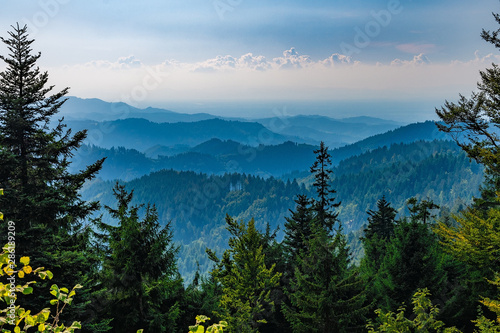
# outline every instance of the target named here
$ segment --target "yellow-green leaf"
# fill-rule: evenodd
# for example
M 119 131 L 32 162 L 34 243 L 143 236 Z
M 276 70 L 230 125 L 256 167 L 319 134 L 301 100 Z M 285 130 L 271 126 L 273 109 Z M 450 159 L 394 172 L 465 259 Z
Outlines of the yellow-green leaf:
M 20 333 L 21 331 L 19 326 L 16 326 L 14 329 L 14 333 Z
M 13 274 L 15 272 L 9 267 L 11 266 L 5 266 L 7 267 L 3 267 L 5 268 L 3 269 L 6 274 L 9 275 L 9 276 Z
M 31 315 L 27 315 L 29 316 L 26 316 L 25 321 L 26 324 L 32 326 L 36 325 L 35 324 L 35 320 Z
M 196 333 L 204 333 L 204 327 L 200 325 L 196 325 L 194 326 L 189 326 L 189 332 Z
M 33 288 L 31 287 L 25 287 L 27 288 L 23 288 L 22 293 L 25 295 L 31 294 L 33 292 Z
M 44 332 L 45 330 L 45 326 L 42 322 L 38 327 L 38 331 L 40 332 Z
M 18 274 L 19 278 L 24 278 L 24 274 L 25 276 L 24 271 L 20 270 L 22 271 L 19 271 Z
M 24 265 L 29 265 L 30 261 L 30 258 L 26 256 L 20 258 L 20 262 Z

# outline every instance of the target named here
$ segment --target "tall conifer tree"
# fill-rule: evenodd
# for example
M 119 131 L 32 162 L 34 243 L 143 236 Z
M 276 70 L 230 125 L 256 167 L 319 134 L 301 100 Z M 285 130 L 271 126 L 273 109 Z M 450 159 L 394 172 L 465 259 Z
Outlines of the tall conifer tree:
M 338 213 L 334 212 L 334 209 L 340 206 L 340 202 L 335 203 L 335 197 L 332 196 L 337 192 L 330 185 L 332 173 L 331 164 L 332 166 L 331 156 L 328 152 L 328 148 L 322 140 L 319 148 L 313 152 L 316 154 L 316 160 L 310 168 L 310 172 L 314 175 L 315 180 L 313 184 L 317 194 L 317 198 L 314 206 L 315 206 L 316 215 L 318 222 L 325 227 L 328 231 L 332 231 L 335 223 L 337 221 Z
M 305 195 L 298 195 L 295 201 L 297 205 L 295 211 L 290 210 L 291 216 L 285 218 L 285 234 L 283 242 L 287 253 L 287 260 L 288 264 L 293 264 L 300 253 L 307 250 L 307 244 L 313 233 L 312 225 L 314 217 L 311 200 Z
M 99 207 L 96 202 L 87 203 L 81 200 L 78 193 L 85 181 L 93 178 L 101 167 L 103 160 L 98 161 L 84 170 L 75 174 L 68 173 L 69 160 L 85 138 L 87 132 L 81 131 L 72 135 L 70 130 L 66 130 L 62 122 L 54 119 L 60 108 L 66 100 L 67 88 L 52 94 L 53 86 L 48 85 L 48 73 L 40 71 L 37 65 L 41 53 L 33 54 L 31 46 L 34 41 L 29 39 L 26 26 L 22 27 L 17 24 L 9 34 L 9 38 L 0 38 L 7 47 L 9 54 L 0 56 L 7 66 L 0 76 L 0 186 L 8 189 L 11 195 L 0 198 L 2 207 L 9 218 L 16 223 L 16 251 L 18 255 L 32 257 L 33 265 L 49 268 L 54 272 L 54 283 L 67 286 L 83 283 L 83 279 L 96 263 L 88 253 L 89 230 L 84 226 L 86 218 Z M 45 300 L 40 298 L 30 305 L 46 306 Z M 73 311 L 76 316 L 79 312 Z
M 279 285 L 281 274 L 275 271 L 275 263 L 268 268 L 265 263 L 264 244 L 266 237 L 255 228 L 255 222 L 252 218 L 247 225 L 244 221 L 238 222 L 228 215 L 226 217 L 227 229 L 231 236 L 228 241 L 229 249 L 224 252 L 222 258 L 218 258 L 214 252 L 206 249 L 210 259 L 214 261 L 216 265 L 211 273 L 215 280 L 222 285 L 222 296 L 220 300 L 221 310 L 220 317 L 228 322 L 230 333 L 243 332 L 247 333 L 259 332 L 260 327 L 266 324 L 268 317 L 274 310 L 274 305 L 270 296 L 271 290 Z
M 365 283 L 368 296 L 373 306 L 380 307 L 381 296 L 382 296 L 383 281 L 382 277 L 384 268 L 382 264 L 387 253 L 387 246 L 394 233 L 396 212 L 385 199 L 383 196 L 377 203 L 377 211 L 368 210 L 368 224 L 364 231 L 364 235 L 361 239 L 363 244 L 364 254 L 360 267 L 360 271 Z
M 177 270 L 176 259 L 179 248 L 173 242 L 173 233 L 169 222 L 163 229 L 159 224 L 157 212 L 155 206 L 146 205 L 144 217 L 140 220 L 139 213 L 140 206 L 131 206 L 133 191 L 128 193 L 122 185 L 117 184 L 114 189 L 114 194 L 119 203 L 117 208 L 106 207 L 112 217 L 118 220 L 118 226 L 112 226 L 96 220 L 97 226 L 103 233 L 98 235 L 98 240 L 100 244 L 104 245 L 102 269 L 100 273 L 101 291 L 99 302 L 104 307 L 97 310 L 96 315 L 106 318 L 114 318 L 109 325 L 113 328 L 110 332 L 118 332 L 135 331 L 141 328 L 151 332 L 174 332 L 180 313 L 180 295 L 183 291 L 182 280 Z
M 395 208 L 391 207 L 390 203 L 386 201 L 385 196 L 383 196 L 377 203 L 377 211 L 370 210 L 366 213 L 369 215 L 368 224 L 364 231 L 364 239 L 370 239 L 376 233 L 380 238 L 387 239 L 393 235 L 394 231 L 396 212 Z
M 342 231 L 342 227 L 337 218 L 338 214 L 333 209 L 339 206 L 331 195 L 337 193 L 331 187 L 331 158 L 326 147 L 322 141 L 319 149 L 315 151 L 317 159 L 311 168 L 315 178 L 314 186 L 318 195 L 311 208 L 307 209 L 307 200 L 299 197 L 297 214 L 292 215 L 292 221 L 303 220 L 300 224 L 296 223 L 288 223 L 287 228 L 295 227 L 296 231 L 287 229 L 288 241 L 294 240 L 297 248 L 295 252 L 297 262 L 287 292 L 289 296 L 289 303 L 283 304 L 282 310 L 294 333 L 305 332 L 350 332 L 362 329 L 366 309 L 363 305 L 365 301 L 362 284 L 357 272 L 350 268 L 350 255 L 345 236 Z M 338 224 L 332 236 L 332 232 L 336 221 Z M 307 238 L 300 235 L 305 233 L 310 233 Z

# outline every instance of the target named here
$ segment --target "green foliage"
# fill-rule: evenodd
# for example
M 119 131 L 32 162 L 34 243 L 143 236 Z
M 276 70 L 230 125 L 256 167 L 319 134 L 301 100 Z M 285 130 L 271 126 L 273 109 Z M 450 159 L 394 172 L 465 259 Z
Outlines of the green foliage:
M 447 275 L 442 265 L 443 255 L 439 247 L 438 240 L 427 225 L 414 221 L 409 222 L 404 220 L 399 222 L 395 229 L 395 233 L 387 245 L 387 252 L 383 259 L 381 271 L 379 272 L 380 278 L 376 283 L 380 283 L 381 295 L 383 298 L 382 308 L 388 310 L 394 310 L 397 306 L 403 302 L 408 303 L 415 292 L 420 288 L 428 287 L 435 294 L 440 294 L 440 291 L 446 281 Z
M 59 288 L 55 283 L 51 287 L 51 294 L 56 298 L 50 299 L 50 304 L 57 308 L 52 312 L 53 322 L 49 323 L 51 313 L 50 309 L 45 308 L 36 314 L 31 314 L 31 310 L 27 310 L 20 305 L 16 305 L 19 295 L 31 295 L 33 292 L 33 286 L 37 281 L 31 281 L 17 285 L 17 278 L 22 279 L 29 275 L 37 276 L 42 280 L 53 278 L 53 273 L 41 267 L 34 269 L 30 265 L 30 257 L 24 256 L 19 258 L 19 263 L 24 266 L 20 269 L 16 263 L 16 239 L 11 235 L 16 233 L 9 232 L 9 241 L 2 249 L 0 253 L 0 278 L 5 278 L 7 283 L 0 282 L 0 300 L 8 306 L 4 309 L 0 310 L 0 328 L 3 333 L 12 333 L 3 326 L 13 326 L 15 333 L 25 333 L 31 328 L 36 328 L 38 332 L 50 332 L 72 333 L 77 329 L 81 329 L 81 322 L 74 322 L 71 326 L 67 327 L 63 324 L 59 324 L 61 314 L 67 305 L 71 305 L 77 289 L 83 288 L 78 284 L 70 291 L 66 288 Z M 9 227 L 15 224 L 11 221 L 6 223 Z M 0 196 L 4 195 L 3 189 L 0 189 Z M 0 219 L 3 221 L 3 213 Z M 1 316 L 4 312 L 6 316 Z
M 101 284 L 100 298 L 104 298 L 103 308 L 98 315 L 104 318 L 114 318 L 111 324 L 113 328 L 112 332 L 123 332 L 143 327 L 152 332 L 169 332 L 174 331 L 180 312 L 177 294 L 182 292 L 182 282 L 176 270 L 175 259 L 179 248 L 172 243 L 173 234 L 169 225 L 163 228 L 159 226 L 157 213 L 154 206 L 146 205 L 144 218 L 140 221 L 139 214 L 140 206 L 129 206 L 133 196 L 133 192 L 127 193 L 122 185 L 117 184 L 114 191 L 118 204 L 116 209 L 107 207 L 111 215 L 118 220 L 118 226 L 112 226 L 96 220 L 96 225 L 103 233 L 96 235 L 97 242 L 103 246 L 102 253 L 102 270 L 99 275 Z
M 290 281 L 285 291 L 289 298 L 289 302 L 282 305 L 282 310 L 286 319 L 294 332 L 346 332 L 354 329 L 363 320 L 364 300 L 361 282 L 356 271 L 349 270 L 349 250 L 340 222 L 333 238 L 331 233 L 338 214 L 332 210 L 340 205 L 331 196 L 336 193 L 330 186 L 331 168 L 331 159 L 323 142 L 316 152 L 317 158 L 310 170 L 315 179 L 313 186 L 317 193 L 318 199 L 314 200 L 311 207 L 307 206 L 309 202 L 305 197 L 299 197 L 297 211 L 288 222 L 286 226 L 286 237 L 288 256 L 295 261 L 289 264 L 293 271 L 293 276 L 289 276 Z
M 296 260 L 299 254 L 307 250 L 307 244 L 311 237 L 313 232 L 312 227 L 312 222 L 314 218 L 314 213 L 312 209 L 312 203 L 310 199 L 308 199 L 306 195 L 298 195 L 295 201 L 297 205 L 296 206 L 295 211 L 290 210 L 291 216 L 285 218 L 286 221 L 284 225 L 285 229 L 285 234 L 283 242 L 287 256 L 287 262 L 292 265 Z
M 265 263 L 264 246 L 264 237 L 255 227 L 255 220 L 250 220 L 247 224 L 242 221 L 238 223 L 227 214 L 226 218 L 227 228 L 231 236 L 228 241 L 229 249 L 224 252 L 220 260 L 213 251 L 207 249 L 208 257 L 217 264 L 211 273 L 215 280 L 222 285 L 222 295 L 220 301 L 221 312 L 219 316 L 228 322 L 231 332 L 258 332 L 259 326 L 266 323 L 266 313 L 274 311 L 274 305 L 270 299 L 270 290 L 278 286 L 281 274 L 274 271 L 275 265 L 267 267 Z
M 206 316 L 201 315 L 197 315 L 199 316 L 196 316 L 196 324 L 193 326 L 189 326 L 189 332 L 198 333 L 223 333 L 224 329 L 228 326 L 227 322 L 223 321 L 221 321 L 217 324 L 213 324 L 205 329 L 201 324 L 205 323 L 206 321 L 210 321 L 210 318 Z
M 459 333 L 460 331 L 454 327 L 450 328 L 445 328 L 443 322 L 436 319 L 438 315 L 439 311 L 437 306 L 432 305 L 430 298 L 430 293 L 426 288 L 418 291 L 412 296 L 413 312 L 413 320 L 407 319 L 404 306 L 400 307 L 397 313 L 391 312 L 384 312 L 379 309 L 375 311 L 378 317 L 377 323 L 369 322 L 367 328 L 369 333 L 386 332 L 398 332 L 441 333 Z
M 73 333 L 77 329 L 81 329 L 81 322 L 73 322 L 69 327 L 59 323 L 61 314 L 67 305 L 71 305 L 73 298 L 77 290 L 83 287 L 77 284 L 71 291 L 66 288 L 60 288 L 53 283 L 50 294 L 56 297 L 50 300 L 50 305 L 55 306 L 55 311 L 52 312 L 48 307 L 33 315 L 31 310 L 26 309 L 20 305 L 15 305 L 19 295 L 30 295 L 34 292 L 32 286 L 37 281 L 30 281 L 23 284 L 16 285 L 16 279 L 23 279 L 29 275 L 37 276 L 41 279 L 52 279 L 53 275 L 50 271 L 46 270 L 42 267 L 34 269 L 30 266 L 30 257 L 21 257 L 19 261 L 24 266 L 18 269 L 12 254 L 15 253 L 15 246 L 11 244 L 6 244 L 3 248 L 0 254 L 0 277 L 6 278 L 7 282 L 6 284 L 0 282 L 0 300 L 5 303 L 7 308 L 0 310 L 0 328 L 3 333 L 12 333 L 7 327 L 13 327 L 13 331 L 19 333 L 33 332 L 35 330 L 38 332 L 50 332 Z M 53 321 L 50 322 L 51 313 Z
M 494 300 L 487 298 L 486 298 L 481 301 L 485 305 L 493 312 L 497 315 L 497 321 L 499 325 L 500 323 L 500 300 Z M 494 280 L 488 282 L 497 287 L 498 291 L 500 291 L 500 273 L 496 272 Z
M 74 285 L 83 283 L 86 275 L 95 270 L 97 266 L 97 260 L 90 252 L 88 239 L 89 231 L 83 223 L 99 206 L 97 202 L 86 202 L 81 199 L 79 192 L 85 181 L 92 179 L 101 167 L 103 159 L 73 174 L 68 171 L 69 160 L 86 136 L 86 131 L 71 133 L 61 121 L 54 120 L 64 101 L 69 88 L 54 93 L 47 72 L 41 72 L 37 65 L 40 55 L 33 52 L 31 46 L 34 41 L 29 39 L 26 26 L 21 27 L 17 24 L 8 34 L 8 38 L 0 38 L 9 51 L 8 55 L 0 57 L 6 66 L 0 77 L 0 185 L 9 189 L 9 195 L 0 199 L 4 212 L 16 226 L 16 237 L 22 241 L 17 242 L 16 255 L 30 256 L 35 266 L 46 267 L 50 265 L 55 277 L 53 282 L 58 285 Z M 42 280 L 35 288 L 40 296 L 36 298 L 20 296 L 17 304 L 28 304 L 35 307 L 45 306 L 49 300 L 42 291 L 51 286 Z M 73 304 L 73 311 L 62 314 L 66 320 L 83 317 L 85 303 Z M 89 290 L 81 290 L 79 300 L 87 298 Z M 2 225 L 2 238 L 7 236 L 6 225 Z
M 204 252 L 206 247 L 222 252 L 226 247 L 228 234 L 223 224 L 225 213 L 248 222 L 254 216 L 258 229 L 263 230 L 267 221 L 274 230 L 289 213 L 289 209 L 295 210 L 297 193 L 314 198 L 314 189 L 307 190 L 294 181 L 287 182 L 272 178 L 265 179 L 251 175 L 231 174 L 212 176 L 191 172 L 179 172 L 171 170 L 163 170 L 126 183 L 127 189 L 135 189 L 134 202 L 156 202 L 160 221 L 172 220 L 172 227 L 175 231 L 175 241 L 183 244 L 179 253 L 178 265 L 181 275 L 188 281 L 192 281 L 198 262 L 202 275 L 210 270 L 211 265 Z M 472 164 L 453 142 L 437 141 L 394 145 L 388 148 L 383 148 L 346 160 L 333 170 L 336 177 L 331 185 L 337 190 L 337 197 L 343 204 L 336 209 L 347 233 L 355 231 L 366 222 L 366 211 L 377 209 L 376 202 L 385 194 L 386 199 L 399 213 L 403 213 L 407 198 L 414 196 L 432 199 L 435 203 L 454 212 L 472 200 L 482 179 L 482 169 L 476 164 Z M 94 181 L 83 188 L 82 195 L 88 200 L 100 200 L 103 205 L 114 205 L 112 192 L 113 182 Z M 356 255 L 361 250 L 350 243 L 351 249 Z M 113 223 L 105 212 L 103 222 Z M 278 239 L 283 235 L 278 232 Z M 116 154 L 122 153 L 115 149 Z
M 344 224 L 347 231 L 355 231 L 363 225 L 367 218 L 366 212 L 370 210 L 377 211 L 376 203 L 383 196 L 401 216 L 405 213 L 408 198 L 415 197 L 419 200 L 431 200 L 436 204 L 442 207 L 448 207 L 452 212 L 456 212 L 472 201 L 472 196 L 479 194 L 478 188 L 483 181 L 483 172 L 481 166 L 472 162 L 452 141 L 435 141 L 433 142 L 416 142 L 408 144 L 395 144 L 389 147 L 383 147 L 343 161 L 334 169 L 335 178 L 332 182 L 332 186 L 337 190 L 337 198 L 343 203 L 338 209 L 340 221 L 348 221 Z
M 448 225 L 444 223 L 440 223 L 433 229 L 441 238 L 443 244 L 448 251 L 459 260 L 470 264 L 497 271 L 500 264 L 500 209 L 496 208 L 489 208 L 485 214 L 477 209 L 469 208 L 459 216 L 454 216 L 455 225 Z M 500 204 L 500 197 L 497 197 L 496 202 Z
M 462 95 L 456 103 L 446 101 L 444 106 L 435 111 L 444 123 L 438 125 L 440 130 L 447 133 L 451 133 L 457 144 L 466 152 L 468 156 L 484 166 L 487 174 L 487 181 L 482 190 L 482 197 L 475 203 L 488 206 L 495 200 L 495 191 L 500 190 L 500 138 L 496 130 L 500 124 L 500 67 L 492 63 L 492 67 L 480 72 L 481 80 L 477 85 L 478 91 L 472 93 L 470 99 Z M 483 30 L 481 35 L 483 39 L 499 48 L 498 30 L 493 32 Z M 500 23 L 498 14 L 494 14 L 496 21 Z
M 290 298 L 291 305 L 284 304 L 282 311 L 292 327 L 293 332 L 350 332 L 359 329 L 358 325 L 363 322 L 366 309 L 363 305 L 365 301 L 362 282 L 356 271 L 349 269 L 349 258 L 348 249 L 344 235 L 339 230 L 333 239 L 321 228 L 317 228 L 314 235 L 308 243 L 308 250 L 299 255 L 297 265 L 287 293 Z
M 313 188 L 316 190 L 317 198 L 314 202 L 314 210 L 316 214 L 317 223 L 319 223 L 329 231 L 332 231 L 334 225 L 337 221 L 338 213 L 334 212 L 335 208 L 339 207 L 340 202 L 335 203 L 335 198 L 332 196 L 337 192 L 331 187 L 332 165 L 331 155 L 328 152 L 328 147 L 325 146 L 324 142 L 321 142 L 319 149 L 315 150 L 316 160 L 310 168 L 310 171 L 314 178 Z
M 132 204 L 143 202 L 154 202 L 158 211 L 159 219 L 162 223 L 171 220 L 171 227 L 175 230 L 174 241 L 184 245 L 180 248 L 178 263 L 179 271 L 186 281 L 191 281 L 199 265 L 200 272 L 204 274 L 209 272 L 212 266 L 211 261 L 207 259 L 205 252 L 206 247 L 222 252 L 226 248 L 229 235 L 224 223 L 226 214 L 248 221 L 253 217 L 259 230 L 264 230 L 266 222 L 270 222 L 273 229 L 282 221 L 288 210 L 294 207 L 293 199 L 296 194 L 307 192 L 294 181 L 288 183 L 272 178 L 264 179 L 256 176 L 237 174 L 226 174 L 222 176 L 212 176 L 190 172 L 179 172 L 171 170 L 163 170 L 126 183 L 127 190 L 135 189 Z M 113 206 L 115 201 L 112 189 L 115 182 L 103 182 L 98 180 L 85 187 L 81 194 L 89 200 L 100 200 L 102 205 Z M 109 224 L 114 222 L 107 212 L 103 212 L 103 221 Z
M 489 283 L 500 288 L 500 279 L 498 275 L 500 248 L 500 209 L 496 208 L 489 208 L 485 213 L 476 208 L 469 208 L 460 216 L 454 216 L 456 223 L 455 225 L 449 225 L 442 223 L 436 226 L 434 230 L 441 238 L 442 243 L 447 251 L 457 259 L 470 265 L 477 268 L 483 278 L 491 278 L 492 271 L 496 275 Z M 493 293 L 483 287 L 480 291 L 483 298 L 481 302 L 498 317 L 496 325 L 500 325 L 500 301 L 492 299 Z M 480 328 L 480 332 L 495 332 L 499 330 L 499 326 L 495 326 L 494 322 L 484 316 L 480 316 L 475 322 L 477 327 Z M 497 196 L 497 202 L 500 200 Z M 489 294 L 490 298 L 485 296 Z
M 385 196 L 384 196 L 379 200 L 377 202 L 377 211 L 368 210 L 367 214 L 369 215 L 367 227 L 364 230 L 364 239 L 371 239 L 376 233 L 379 238 L 386 239 L 390 238 L 394 234 L 395 218 L 397 213 L 395 209 L 391 207 L 390 203 L 386 201 Z
M 361 261 L 360 268 L 361 277 L 365 280 L 367 294 L 373 305 L 379 304 L 384 295 L 381 291 L 383 284 L 383 280 L 382 275 L 384 271 L 382 264 L 387 253 L 387 247 L 390 240 L 393 235 L 396 224 L 395 216 L 397 211 L 386 201 L 384 195 L 377 203 L 378 211 L 368 211 L 368 224 L 364 231 L 364 236 L 361 238 L 364 251 L 364 256 Z

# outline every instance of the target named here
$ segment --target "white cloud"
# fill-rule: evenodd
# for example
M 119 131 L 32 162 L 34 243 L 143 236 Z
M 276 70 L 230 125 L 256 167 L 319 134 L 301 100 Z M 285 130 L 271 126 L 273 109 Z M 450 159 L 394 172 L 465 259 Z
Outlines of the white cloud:
M 473 59 L 469 61 L 462 62 L 464 61 L 453 61 L 452 64 L 457 65 L 467 65 L 480 66 L 484 65 L 488 66 L 492 64 L 493 63 L 500 63 L 500 55 L 495 55 L 491 53 L 484 56 L 481 56 L 480 52 L 477 49 L 474 54 L 474 59 Z
M 289 69 L 296 68 L 294 69 L 300 68 L 309 67 L 313 62 L 309 55 L 300 55 L 293 46 L 292 48 L 283 52 L 283 57 L 278 57 L 273 59 L 273 62 L 281 69 Z
M 358 63 L 360 62 L 354 62 L 350 56 L 346 56 L 341 54 L 336 53 L 334 54 L 333 54 L 329 57 L 325 59 L 318 62 L 320 64 L 327 67 L 332 67 L 336 65 L 348 65 Z
M 391 66 L 415 66 L 426 65 L 431 63 L 429 59 L 422 53 L 414 56 L 412 60 L 406 60 L 396 59 L 391 62 Z
M 248 53 L 239 58 L 238 64 L 239 62 L 240 66 L 242 66 L 249 69 L 259 71 L 263 71 L 271 68 L 271 64 L 267 62 L 266 58 L 263 56 L 255 56 L 254 57 L 252 53 Z
M 121 70 L 126 69 L 139 68 L 143 66 L 143 63 L 133 55 L 130 55 L 126 57 L 121 57 L 114 61 L 113 62 L 105 60 L 97 60 L 89 62 L 84 64 L 85 67 L 92 67 L 106 69 L 114 69 Z
M 283 56 L 269 61 L 265 56 L 248 53 L 240 56 L 224 55 L 198 62 L 181 62 L 173 60 L 166 60 L 160 64 L 145 64 L 132 56 L 121 58 L 113 62 L 105 61 L 94 61 L 83 65 L 48 68 L 52 83 L 62 87 L 71 86 L 71 94 L 83 97 L 95 97 L 113 101 L 126 100 L 123 96 L 136 96 L 135 101 L 146 108 L 151 101 L 186 100 L 237 100 L 242 99 L 279 100 L 296 99 L 311 100 L 334 99 L 401 98 L 423 99 L 428 98 L 441 99 L 452 98 L 460 93 L 466 93 L 474 89 L 479 78 L 479 70 L 489 67 L 492 61 L 499 62 L 500 56 L 492 55 L 481 56 L 477 52 L 469 61 L 438 63 L 430 62 L 423 53 L 407 59 L 397 59 L 388 62 L 368 63 L 359 62 L 340 54 L 333 54 L 326 58 L 314 59 L 292 48 L 283 52 Z
M 261 71 L 266 70 L 271 68 L 271 64 L 267 62 L 266 58 L 263 56 L 255 56 L 251 53 L 248 53 L 238 58 L 229 55 L 223 56 L 218 56 L 215 58 L 206 60 L 206 61 L 196 63 L 192 65 L 184 64 L 184 67 L 191 68 L 192 71 L 199 72 L 213 72 L 221 70 L 246 70 Z

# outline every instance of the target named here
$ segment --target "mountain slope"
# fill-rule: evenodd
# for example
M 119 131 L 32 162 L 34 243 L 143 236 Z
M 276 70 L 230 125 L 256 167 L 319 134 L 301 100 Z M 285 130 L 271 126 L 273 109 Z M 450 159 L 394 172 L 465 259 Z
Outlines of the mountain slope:
M 151 108 L 141 109 L 122 102 L 112 103 L 97 99 L 85 99 L 74 97 L 70 97 L 62 107 L 58 116 L 63 116 L 68 120 L 92 120 L 100 122 L 131 118 L 140 118 L 159 123 L 195 122 L 217 118 L 227 120 L 250 122 L 257 122 L 265 126 L 269 131 L 287 136 L 294 141 L 318 145 L 320 141 L 324 141 L 332 148 L 355 142 L 376 134 L 383 133 L 403 124 L 373 117 L 357 117 L 338 119 L 325 116 L 311 115 L 303 115 L 280 117 L 275 117 L 252 120 L 237 118 L 224 118 L 205 113 L 186 114 L 158 108 Z M 270 142 L 260 142 L 266 144 Z
M 434 121 L 427 121 L 422 123 L 414 123 L 391 130 L 384 133 L 375 135 L 352 144 L 332 150 L 332 159 L 335 164 L 349 157 L 361 154 L 374 149 L 386 146 L 388 147 L 393 144 L 406 143 L 410 143 L 418 141 L 448 140 L 452 138 L 446 134 L 439 131 Z
M 189 144 L 193 141 L 184 141 L 184 145 L 177 145 L 171 148 L 164 146 L 156 145 L 146 150 L 146 156 L 135 149 L 108 149 L 92 146 L 85 146 L 78 152 L 74 159 L 74 172 L 82 166 L 90 164 L 102 157 L 108 157 L 99 176 L 105 179 L 115 179 L 130 180 L 153 171 L 164 169 L 172 169 L 182 171 L 192 171 L 213 174 L 223 174 L 227 172 L 238 172 L 259 175 L 266 177 L 272 176 L 277 177 L 299 171 L 283 178 L 304 177 L 314 160 L 313 151 L 318 147 L 306 144 L 297 144 L 289 141 L 273 145 L 265 145 L 251 146 L 239 143 L 231 139 L 223 140 L 214 138 L 190 148 Z M 407 125 L 386 133 L 374 136 L 351 145 L 331 150 L 333 164 L 337 165 L 340 161 L 385 146 L 389 147 L 394 144 L 409 143 L 416 141 L 431 141 L 437 138 L 445 138 L 445 134 L 439 133 L 434 122 L 427 122 Z M 120 140 L 120 145 L 128 144 L 140 148 L 158 140 L 165 142 L 171 142 L 161 138 L 144 136 L 131 129 L 121 127 L 117 132 L 123 132 L 126 136 L 119 139 L 113 137 L 107 144 Z M 202 128 L 208 122 L 226 124 L 224 120 L 212 120 L 201 123 L 151 124 L 166 131 L 176 131 L 183 135 L 198 135 Z M 140 120 L 136 123 L 147 123 L 143 130 L 148 132 L 150 136 L 157 130 L 148 128 L 152 125 L 144 120 Z M 133 120 L 125 120 L 121 122 L 133 122 Z M 242 137 L 241 133 L 232 134 Z M 255 124 L 262 131 L 261 125 Z M 191 134 L 190 127 L 196 134 Z M 178 136 L 171 140 L 179 140 Z M 89 132 L 92 138 L 92 132 L 95 128 Z M 246 123 L 247 127 L 253 123 Z M 152 160 L 151 156 L 158 157 Z
M 284 223 L 284 217 L 289 215 L 288 209 L 295 207 L 293 200 L 297 194 L 315 195 L 295 181 L 283 181 L 233 173 L 219 176 L 169 170 L 162 170 L 125 183 L 128 189 L 134 189 L 136 203 L 150 202 L 156 204 L 161 222 L 172 220 L 176 240 L 184 244 L 180 257 L 179 266 L 183 275 L 196 271 L 196 261 L 200 262 L 202 273 L 207 270 L 209 263 L 204 252 L 205 247 L 222 250 L 227 238 L 224 228 L 224 217 L 226 213 L 245 220 L 255 217 L 258 227 L 263 229 L 268 222 L 272 229 Z M 346 231 L 356 231 L 366 222 L 368 208 L 374 210 L 377 200 L 384 196 L 400 214 L 405 214 L 405 201 L 412 196 L 434 200 L 438 204 L 456 211 L 470 201 L 482 179 L 482 169 L 470 161 L 452 142 L 436 141 L 422 141 L 409 144 L 395 144 L 388 148 L 379 148 L 344 161 L 334 169 L 333 187 L 337 192 L 336 197 L 342 203 L 337 211 Z M 97 180 L 86 185 L 82 195 L 83 200 L 100 200 L 102 204 L 114 206 L 112 194 L 113 181 Z
M 94 121 L 69 121 L 65 122 L 74 130 L 80 130 L 87 129 L 89 133 L 86 143 L 108 148 L 115 146 L 120 146 L 141 151 L 145 151 L 157 145 L 168 146 L 185 145 L 194 146 L 213 138 L 218 138 L 224 140 L 231 140 L 254 146 L 264 143 L 269 144 L 283 143 L 291 138 L 271 132 L 261 124 L 250 122 L 228 121 L 220 119 L 212 119 L 195 122 L 165 123 L 156 123 L 143 119 L 129 118 L 120 120 L 100 122 Z
M 69 120 L 84 120 L 107 121 L 129 118 L 140 118 L 159 123 L 166 122 L 174 123 L 175 122 L 192 122 L 205 120 L 217 118 L 217 117 L 206 113 L 189 114 L 177 113 L 166 109 L 152 108 L 140 109 L 122 102 L 114 103 L 106 102 L 97 98 L 89 99 L 84 99 L 71 96 L 62 107 L 58 116 L 63 116 Z
M 277 177 L 298 170 L 307 170 L 314 160 L 313 150 L 317 147 L 304 144 L 298 144 L 288 141 L 282 144 L 266 146 L 262 145 L 255 147 L 241 144 L 230 140 L 224 141 L 217 139 L 212 139 L 182 153 L 171 156 L 160 156 L 156 159 L 148 158 L 145 154 L 134 149 L 126 149 L 122 147 L 109 149 L 86 145 L 82 146 L 73 159 L 70 167 L 71 171 L 75 172 L 101 158 L 108 157 L 99 173 L 99 177 L 105 180 L 119 179 L 128 181 L 155 171 L 166 169 L 173 169 L 179 171 L 193 171 L 203 173 L 220 175 L 235 172 L 258 175 L 266 177 L 272 176 Z
M 401 123 L 370 117 L 358 117 L 339 119 L 335 119 L 324 116 L 305 116 L 299 115 L 299 116 L 276 118 L 278 117 L 259 119 L 255 120 L 275 132 L 286 135 L 296 135 L 311 140 L 307 142 L 317 144 L 323 140 L 329 147 L 333 148 L 338 147 L 358 141 L 374 135 L 392 130 L 402 125 Z

